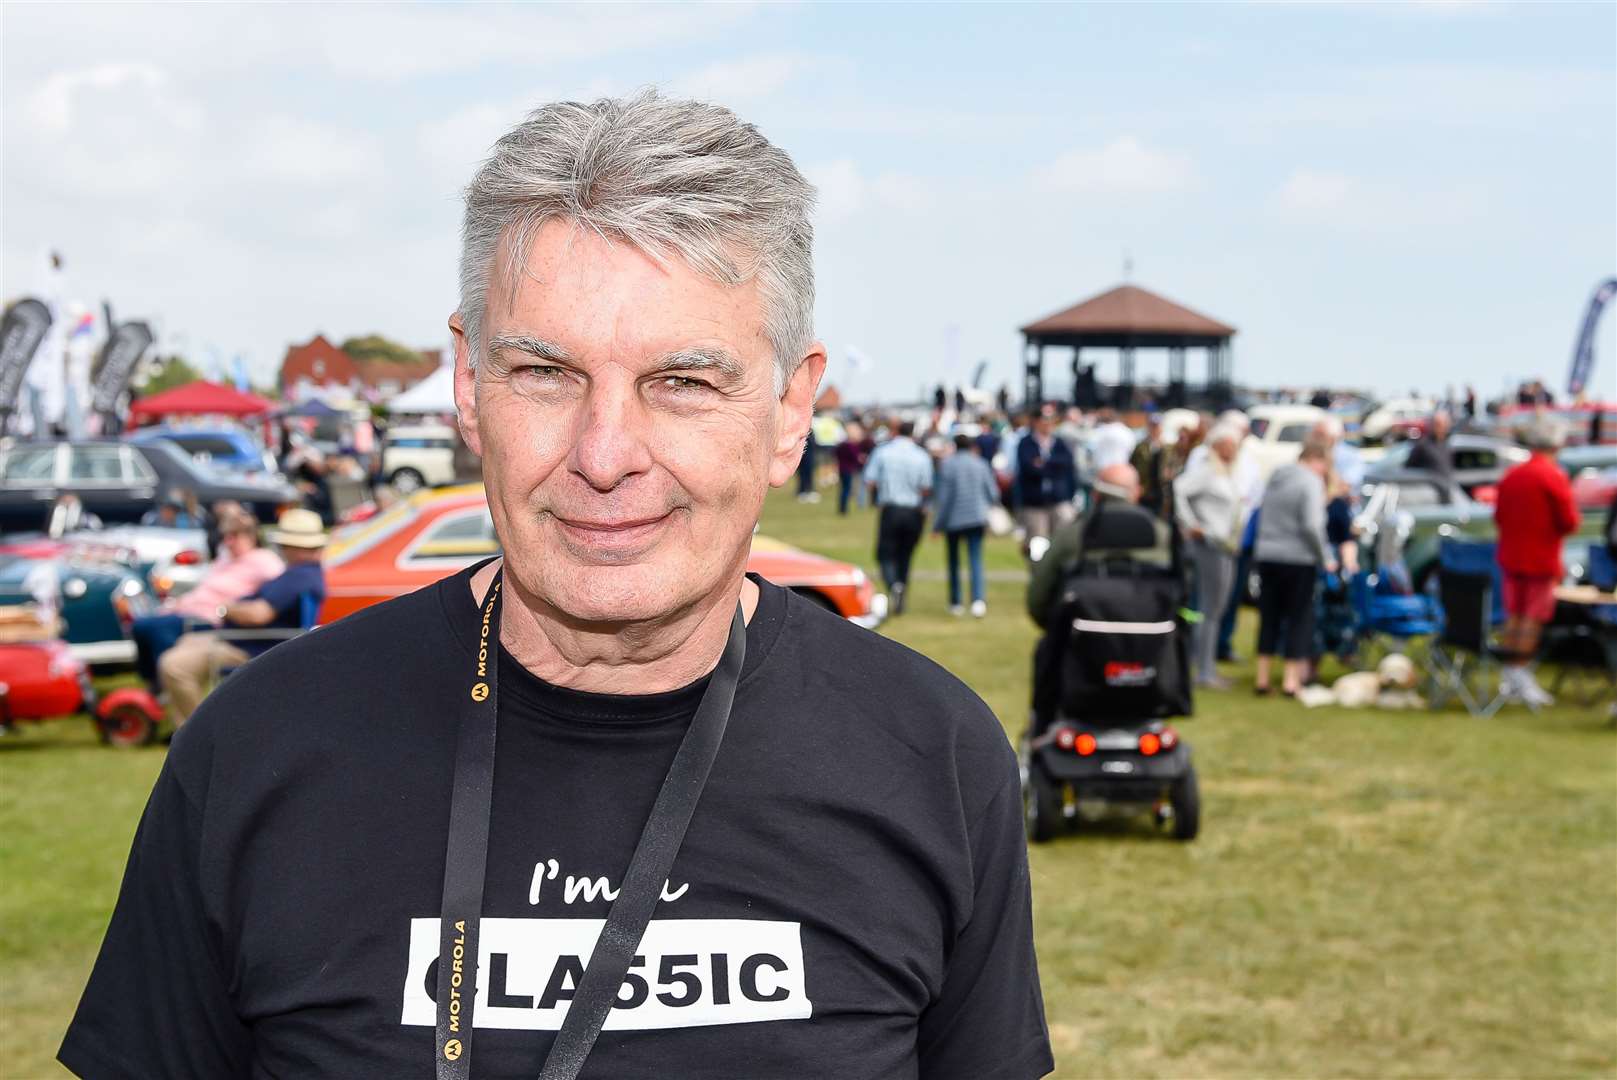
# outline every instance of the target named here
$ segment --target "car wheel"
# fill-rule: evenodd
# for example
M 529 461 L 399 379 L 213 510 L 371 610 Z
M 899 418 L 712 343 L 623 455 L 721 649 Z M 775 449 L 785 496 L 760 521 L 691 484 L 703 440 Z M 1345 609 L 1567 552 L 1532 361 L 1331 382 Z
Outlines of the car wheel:
M 1063 819 L 1060 788 L 1052 783 L 1037 764 L 1029 764 L 1023 787 L 1025 828 L 1028 839 L 1034 843 L 1045 843 L 1054 837 Z
M 1174 838 L 1183 841 L 1194 840 L 1199 833 L 1200 819 L 1200 806 L 1198 780 L 1193 767 L 1187 767 L 1186 773 L 1171 785 L 1169 798 L 1173 813 L 1172 829 Z
M 394 489 L 401 494 L 409 494 L 422 489 L 425 485 L 425 480 L 422 474 L 416 469 L 405 467 L 394 471 L 389 478 L 389 482 Z
M 95 715 L 94 720 L 102 740 L 110 745 L 127 748 L 148 745 L 156 738 L 157 722 L 145 709 L 131 703 L 124 703 L 108 709 L 104 715 Z

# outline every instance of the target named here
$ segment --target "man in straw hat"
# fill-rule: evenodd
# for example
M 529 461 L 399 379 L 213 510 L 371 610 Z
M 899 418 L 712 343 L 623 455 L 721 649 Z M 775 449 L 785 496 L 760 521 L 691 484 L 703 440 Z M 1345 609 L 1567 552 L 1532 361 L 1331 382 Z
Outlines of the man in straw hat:
M 158 659 L 159 683 L 166 695 L 169 713 L 176 726 L 184 724 L 207 694 L 211 674 L 224 667 L 238 666 L 275 644 L 273 637 L 258 641 L 246 639 L 228 640 L 228 630 L 297 629 L 302 626 L 305 610 L 322 602 L 325 592 L 321 558 L 327 537 L 318 514 L 308 509 L 294 509 L 284 512 L 270 536 L 286 566 L 284 571 L 241 600 L 219 605 L 213 615 L 223 634 L 212 632 L 186 633 Z
M 1036 968 L 1015 756 L 997 718 L 973 692 L 932 662 L 745 571 L 765 493 L 794 478 L 827 354 L 813 334 L 812 189 L 787 155 L 724 108 L 645 93 L 629 98 L 547 105 L 500 139 L 466 193 L 454 380 L 461 430 L 481 464 L 502 555 L 276 648 L 227 680 L 179 735 L 152 797 L 100 958 L 60 1056 L 71 1067 L 98 1075 L 408 1077 L 811 1078 L 911 1077 L 1028 1080 L 1052 1069 Z

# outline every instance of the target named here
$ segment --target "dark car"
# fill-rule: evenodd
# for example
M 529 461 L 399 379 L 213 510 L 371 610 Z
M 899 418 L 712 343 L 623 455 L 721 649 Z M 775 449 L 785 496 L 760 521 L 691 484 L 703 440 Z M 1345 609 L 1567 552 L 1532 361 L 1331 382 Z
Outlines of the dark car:
M 263 521 L 274 521 L 283 507 L 300 503 L 300 493 L 283 481 L 221 474 L 196 461 L 171 442 L 128 443 L 109 440 L 87 440 L 70 442 L 21 442 L 0 453 L 0 531 L 24 531 L 44 528 L 51 505 L 65 493 L 79 497 L 85 511 L 106 523 L 137 522 L 169 491 L 193 492 L 204 506 L 219 500 L 236 500 L 249 508 Z
M 1447 444 L 1454 480 L 1468 492 L 1477 487 L 1496 484 L 1508 469 L 1527 459 L 1530 453 L 1511 441 L 1490 436 L 1457 433 L 1448 437 Z M 1407 461 L 1414 444 L 1407 441 L 1392 447 L 1366 470 L 1366 482 L 1374 483 L 1389 475 L 1407 472 Z

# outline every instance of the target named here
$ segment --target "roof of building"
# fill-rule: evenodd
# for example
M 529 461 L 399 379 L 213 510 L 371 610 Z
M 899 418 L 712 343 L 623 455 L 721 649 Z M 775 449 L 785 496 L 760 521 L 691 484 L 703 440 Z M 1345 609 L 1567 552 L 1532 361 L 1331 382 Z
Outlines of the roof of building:
M 1098 339 L 1133 337 L 1145 345 L 1150 338 L 1228 338 L 1236 332 L 1235 328 L 1185 307 L 1148 290 L 1132 285 L 1122 285 L 1022 327 L 1022 333 L 1032 338 L 1097 338 L 1096 344 L 1108 343 Z

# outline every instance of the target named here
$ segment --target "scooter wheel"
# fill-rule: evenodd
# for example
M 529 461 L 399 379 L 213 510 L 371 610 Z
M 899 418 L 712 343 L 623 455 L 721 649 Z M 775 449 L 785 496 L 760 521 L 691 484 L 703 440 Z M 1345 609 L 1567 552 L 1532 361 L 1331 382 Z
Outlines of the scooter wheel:
M 1023 788 L 1024 806 L 1024 819 L 1027 837 L 1032 843 L 1044 843 L 1053 838 L 1063 823 L 1063 810 L 1060 790 L 1045 777 L 1041 768 L 1036 763 L 1029 766 Z
M 1187 841 L 1195 839 L 1199 832 L 1200 822 L 1200 805 L 1198 781 L 1194 768 L 1190 769 L 1171 785 L 1169 799 L 1173 811 L 1172 824 L 1172 834 L 1176 840 Z
M 122 703 L 107 709 L 104 714 L 95 715 L 95 724 L 103 741 L 116 747 L 136 747 L 148 745 L 154 741 L 157 730 L 157 722 L 147 711 L 132 703 Z

